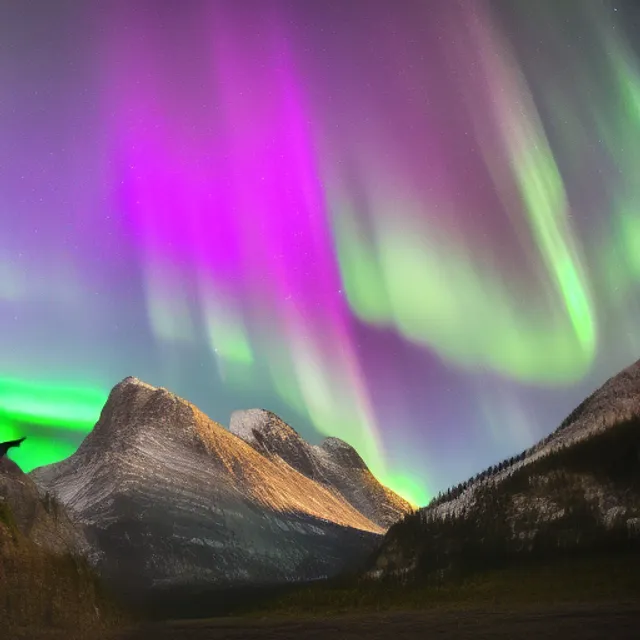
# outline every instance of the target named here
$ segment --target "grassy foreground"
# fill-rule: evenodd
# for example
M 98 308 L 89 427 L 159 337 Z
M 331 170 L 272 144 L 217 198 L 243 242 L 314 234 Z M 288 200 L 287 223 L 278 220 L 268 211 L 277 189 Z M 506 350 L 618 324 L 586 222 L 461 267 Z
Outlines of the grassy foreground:
M 488 572 L 440 586 L 402 585 L 389 582 L 327 583 L 308 586 L 234 613 L 251 617 L 292 616 L 328 616 L 359 612 L 388 611 L 486 607 L 507 608 L 568 603 L 615 602 L 637 602 L 640 598 L 640 553 L 565 559 L 543 566 L 528 566 Z
M 169 615 L 159 619 L 120 620 L 120 624 L 96 625 L 76 618 L 79 624 L 73 628 L 55 629 L 46 623 L 15 629 L 5 638 L 15 640 L 72 640 L 89 637 L 98 640 L 113 640 L 182 638 L 186 640 L 227 638 L 278 638 L 282 640 L 298 636 L 304 627 L 310 634 L 314 629 L 324 637 L 316 627 L 319 621 L 326 625 L 333 620 L 356 620 L 353 624 L 367 627 L 359 637 L 395 637 L 392 624 L 383 634 L 378 628 L 378 620 L 396 620 L 397 624 L 414 625 L 420 632 L 414 637 L 422 637 L 426 623 L 454 631 L 461 616 L 471 624 L 484 620 L 484 614 L 503 612 L 508 616 L 529 613 L 535 617 L 550 611 L 570 611 L 595 611 L 600 607 L 638 606 L 640 599 L 640 554 L 618 554 L 607 556 L 567 559 L 543 566 L 533 566 L 488 572 L 442 586 L 394 585 L 390 583 L 347 581 L 309 585 L 284 591 L 273 590 L 238 594 L 227 602 L 224 609 L 211 610 L 209 615 L 198 614 L 199 621 L 188 615 Z M 172 623 L 167 618 L 189 618 Z M 580 624 L 596 624 L 590 619 Z M 411 616 L 419 616 L 413 623 Z M 478 618 L 474 611 L 483 614 Z

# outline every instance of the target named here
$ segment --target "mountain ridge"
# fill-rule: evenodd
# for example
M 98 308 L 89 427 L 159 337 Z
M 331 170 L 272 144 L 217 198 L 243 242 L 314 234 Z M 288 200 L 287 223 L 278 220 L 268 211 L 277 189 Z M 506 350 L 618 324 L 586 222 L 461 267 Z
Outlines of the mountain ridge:
M 363 562 L 385 529 L 357 509 L 341 493 L 300 473 L 279 456 L 265 456 L 249 443 L 206 416 L 196 406 L 165 389 L 128 377 L 113 387 L 96 425 L 74 454 L 62 462 L 32 470 L 31 477 L 64 504 L 74 521 L 87 528 L 95 552 L 96 564 L 112 581 L 135 583 L 142 589 L 181 584 L 185 582 L 222 585 L 315 579 L 334 574 Z
M 640 414 L 640 359 L 610 377 L 581 402 L 561 423 L 555 430 L 521 453 L 488 468 L 484 471 L 462 482 L 421 508 L 420 511 L 430 509 L 443 516 L 456 515 L 467 504 L 473 500 L 473 493 L 486 482 L 496 483 L 518 470 L 562 447 L 569 446 L 609 428 L 621 421 Z M 456 497 L 446 497 L 452 493 Z
M 492 467 L 443 494 L 428 505 L 407 516 L 390 528 L 376 554 L 368 576 L 441 577 L 452 570 L 467 571 L 480 566 L 479 558 L 488 559 L 485 568 L 495 568 L 503 563 L 534 557 L 543 558 L 562 552 L 574 553 L 633 548 L 640 543 L 640 364 L 640 360 L 610 378 L 572 411 L 556 430 L 521 454 Z
M 262 409 L 252 409 L 232 412 L 229 430 L 248 443 L 255 449 L 271 459 L 280 458 L 305 476 L 342 495 L 352 506 L 382 527 L 388 527 L 395 522 L 404 514 L 413 510 L 412 505 L 380 483 L 369 470 L 365 462 L 353 447 L 341 439 L 333 437 L 326 438 L 318 445 L 310 445 L 289 425 L 272 412 Z

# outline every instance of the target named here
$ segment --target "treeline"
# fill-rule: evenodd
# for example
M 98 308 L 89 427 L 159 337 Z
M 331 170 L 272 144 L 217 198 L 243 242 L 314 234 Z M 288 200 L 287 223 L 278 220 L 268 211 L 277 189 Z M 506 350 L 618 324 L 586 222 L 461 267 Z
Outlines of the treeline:
M 479 485 L 468 504 L 461 505 L 457 514 L 441 515 L 429 507 L 410 514 L 390 529 L 382 555 L 392 542 L 395 552 L 384 559 L 388 574 L 396 557 L 398 571 L 412 565 L 411 575 L 416 578 L 436 581 L 516 564 L 548 560 L 558 555 L 589 554 L 596 552 L 617 552 L 640 548 L 640 419 L 634 418 L 582 441 L 554 450 L 496 483 L 487 482 Z M 602 511 L 598 496 L 594 496 L 594 486 L 605 494 L 603 502 L 609 504 L 608 511 Z M 497 473 L 502 466 L 498 465 L 485 472 L 484 478 Z
M 510 469 L 517 463 L 522 461 L 529 455 L 531 450 L 526 450 L 497 464 L 493 465 L 469 479 L 445 491 L 440 493 L 430 501 L 426 508 L 427 510 L 458 498 L 470 487 L 482 482 L 490 479 L 506 470 Z
M 514 466 L 528 458 L 541 449 L 584 414 L 596 393 L 586 399 L 570 413 L 556 430 L 531 447 L 498 463 L 491 466 L 474 476 L 443 492 L 439 492 L 429 503 L 425 509 L 430 509 L 458 498 L 469 488 L 506 472 L 515 472 Z M 616 413 L 612 412 L 609 416 L 602 414 L 599 419 L 603 430 L 607 428 L 631 422 L 637 417 L 627 410 L 620 410 Z M 559 447 L 564 449 L 566 445 Z

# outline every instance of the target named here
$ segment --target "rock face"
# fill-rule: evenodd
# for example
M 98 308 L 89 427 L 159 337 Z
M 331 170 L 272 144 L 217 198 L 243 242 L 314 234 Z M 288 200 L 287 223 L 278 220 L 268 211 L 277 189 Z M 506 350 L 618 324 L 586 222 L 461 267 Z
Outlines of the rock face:
M 640 365 L 640 361 L 609 380 L 589 397 L 551 434 L 522 454 L 493 467 L 444 494 L 441 498 L 390 528 L 377 554 L 370 575 L 422 576 L 439 575 L 454 568 L 465 570 L 479 558 L 492 559 L 498 564 L 528 556 L 540 559 L 571 550 L 583 552 L 623 549 L 640 549 L 640 386 Z
M 334 574 L 362 562 L 377 544 L 384 529 L 359 511 L 339 493 L 298 472 L 299 465 L 280 456 L 266 455 L 207 417 L 194 406 L 166 390 L 150 386 L 134 378 L 127 378 L 113 389 L 95 427 L 73 456 L 59 463 L 34 470 L 31 475 L 41 487 L 53 493 L 68 510 L 72 519 L 86 527 L 102 575 L 132 589 L 194 585 L 240 586 L 313 579 Z
M 375 478 L 354 448 L 338 438 L 327 438 L 319 445 L 311 445 L 304 441 L 295 430 L 273 413 L 262 409 L 252 409 L 232 413 L 230 424 L 230 431 L 240 437 L 260 453 L 273 460 L 282 460 L 308 478 L 319 483 L 344 499 L 373 522 L 386 529 L 413 509 L 409 503 L 384 486 Z

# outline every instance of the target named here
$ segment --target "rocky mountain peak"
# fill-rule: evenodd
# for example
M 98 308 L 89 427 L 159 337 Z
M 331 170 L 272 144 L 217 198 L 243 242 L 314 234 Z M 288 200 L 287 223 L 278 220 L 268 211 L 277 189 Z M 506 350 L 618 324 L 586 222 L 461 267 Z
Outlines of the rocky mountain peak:
M 256 450 L 269 457 L 278 457 L 304 475 L 310 478 L 314 478 L 314 467 L 310 445 L 289 425 L 272 412 L 262 409 L 236 410 L 231 415 L 229 431 L 249 444 Z
M 364 461 L 354 448 L 342 440 L 334 437 L 327 438 L 319 445 L 310 445 L 290 426 L 274 413 L 261 409 L 251 409 L 232 413 L 229 430 L 267 458 L 281 460 L 306 477 L 326 487 L 343 498 L 372 521 L 385 528 L 413 509 L 411 505 L 385 487 L 372 475 Z
M 368 470 L 366 463 L 353 447 L 341 439 L 334 437 L 328 437 L 319 446 L 320 449 L 328 454 L 335 463 L 346 469 L 357 469 Z
M 287 441 L 304 442 L 300 435 L 289 425 L 281 419 L 274 413 L 268 410 L 259 408 L 240 410 L 235 411 L 231 414 L 229 430 L 236 435 L 246 441 L 256 439 L 256 432 L 272 438 Z
M 113 387 L 102 410 L 100 417 L 94 428 L 81 445 L 76 455 L 96 454 L 102 451 L 125 452 L 145 438 L 163 437 L 175 442 L 182 442 L 186 439 L 195 444 L 197 440 L 191 405 L 163 387 L 155 387 L 130 375 Z
M 149 384 L 134 376 L 127 376 L 115 387 L 132 385 L 154 390 L 158 388 Z

